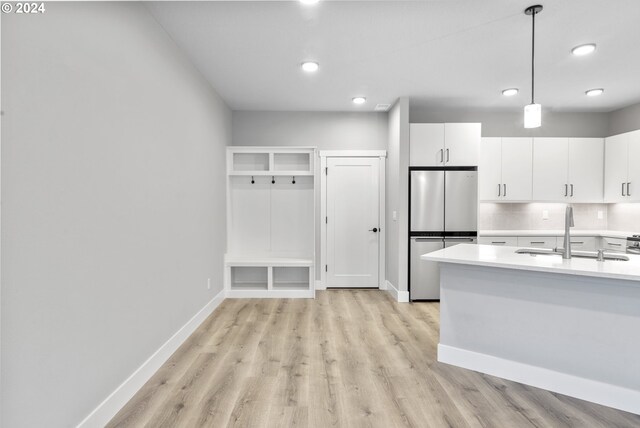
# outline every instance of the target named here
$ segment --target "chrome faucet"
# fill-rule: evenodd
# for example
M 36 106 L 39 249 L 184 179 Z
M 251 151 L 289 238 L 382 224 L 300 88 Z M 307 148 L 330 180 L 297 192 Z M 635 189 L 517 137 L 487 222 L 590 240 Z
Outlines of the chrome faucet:
M 571 250 L 570 227 L 574 227 L 574 223 L 573 210 L 572 206 L 568 204 L 566 208 L 565 217 L 564 245 L 564 250 L 562 254 L 563 259 L 572 259 Z

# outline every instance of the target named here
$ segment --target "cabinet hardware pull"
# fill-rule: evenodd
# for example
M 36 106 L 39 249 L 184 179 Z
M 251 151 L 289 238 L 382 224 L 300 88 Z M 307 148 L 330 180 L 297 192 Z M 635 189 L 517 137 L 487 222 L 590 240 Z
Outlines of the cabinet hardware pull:
M 531 244 L 543 244 L 546 242 L 544 241 L 530 241 Z
M 568 195 L 568 186 L 569 185 L 565 184 L 565 195 L 563 196 L 567 197 Z
M 615 243 L 609 242 L 608 245 L 615 246 L 621 246 L 623 245 L 619 243 Z
M 572 184 L 571 183 L 570 188 L 571 188 L 570 197 L 573 197 L 574 195 L 574 185 Z
M 584 244 L 584 241 L 571 241 L 571 244 Z
M 493 241 L 490 243 L 495 244 L 506 244 L 506 241 Z
M 444 163 L 444 149 L 440 149 L 440 159 L 441 157 L 440 162 L 443 163 Z
M 622 196 L 625 196 L 625 184 L 623 181 L 622 186 Z
M 507 194 L 507 188 L 506 184 L 503 184 L 503 196 L 505 196 L 506 198 Z
M 446 162 L 448 163 L 450 159 L 449 156 L 449 150 L 447 147 L 446 152 Z
M 502 196 L 501 195 L 501 184 L 498 184 L 498 197 Z
M 627 196 L 631 196 L 630 190 L 630 186 L 631 182 L 627 182 Z

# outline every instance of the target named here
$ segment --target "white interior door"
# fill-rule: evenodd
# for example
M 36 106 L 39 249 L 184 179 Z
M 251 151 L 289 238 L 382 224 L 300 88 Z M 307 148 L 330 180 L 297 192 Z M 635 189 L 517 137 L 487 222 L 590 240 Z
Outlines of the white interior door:
M 326 222 L 326 261 L 326 287 L 336 287 L 379 288 L 379 282 L 380 210 L 379 182 L 380 158 L 332 157 L 327 159 L 326 198 L 327 217 Z

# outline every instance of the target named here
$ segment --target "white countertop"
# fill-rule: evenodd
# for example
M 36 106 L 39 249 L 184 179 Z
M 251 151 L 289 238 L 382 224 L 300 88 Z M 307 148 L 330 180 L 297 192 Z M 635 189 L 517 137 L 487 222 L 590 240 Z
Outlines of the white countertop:
M 564 236 L 564 230 L 479 230 L 479 236 L 493 236 L 497 237 L 516 236 Z M 591 230 L 573 229 L 572 227 L 570 234 L 577 237 L 594 236 L 603 237 L 620 238 L 624 239 L 635 234 L 640 234 L 640 232 L 619 231 L 605 230 Z
M 484 245 L 460 244 L 420 256 L 422 260 L 459 264 L 544 272 L 605 278 L 620 279 L 640 282 L 640 255 L 626 254 L 630 261 L 611 261 L 599 262 L 595 259 L 575 258 L 566 261 L 559 255 L 543 255 L 533 256 L 526 254 L 516 254 L 515 252 L 519 247 Z

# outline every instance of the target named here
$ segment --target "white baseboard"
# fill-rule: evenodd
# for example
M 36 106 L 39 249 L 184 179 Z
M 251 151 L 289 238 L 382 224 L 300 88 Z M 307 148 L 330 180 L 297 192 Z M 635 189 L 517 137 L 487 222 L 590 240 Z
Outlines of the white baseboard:
M 389 294 L 391 294 L 394 299 L 395 300 L 400 303 L 404 303 L 409 302 L 409 292 L 407 291 L 399 291 L 392 283 L 387 280 L 386 283 L 386 289 Z
M 324 284 L 321 280 L 316 280 L 315 283 L 315 289 L 316 291 L 321 290 L 326 290 L 326 286 Z
M 438 344 L 438 361 L 472 370 L 562 394 L 636 414 L 640 414 L 640 391 L 630 389 L 593 380 L 562 373 L 547 369 L 492 356 L 445 345 Z
M 225 299 L 225 290 L 222 290 L 171 337 L 155 352 L 130 376 L 83 420 L 76 427 L 85 428 L 104 427 L 168 359 L 179 347 Z

